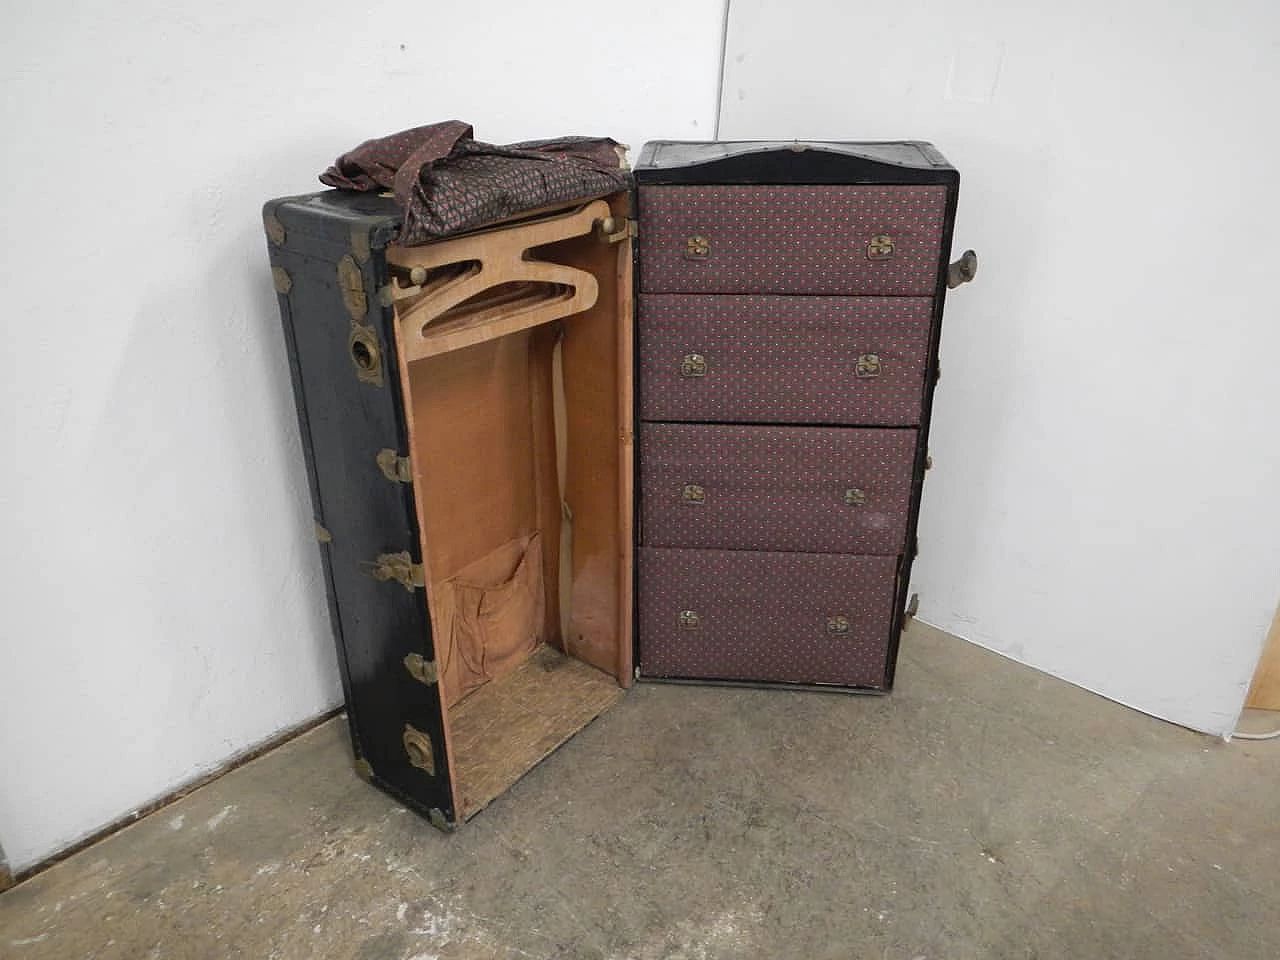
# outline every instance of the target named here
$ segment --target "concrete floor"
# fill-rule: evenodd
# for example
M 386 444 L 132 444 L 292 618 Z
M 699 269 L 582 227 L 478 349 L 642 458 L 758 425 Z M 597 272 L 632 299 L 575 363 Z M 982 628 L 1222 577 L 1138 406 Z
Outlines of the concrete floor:
M 0 896 L 0 954 L 5 960 L 220 957 L 379 960 L 498 958 L 939 960 L 1197 958 L 1276 960 L 1280 949 L 1280 741 L 1226 744 L 1150 719 L 917 624 L 905 638 L 897 692 L 886 698 L 643 685 L 454 836 L 442 835 L 352 774 L 342 721 L 332 721 Z

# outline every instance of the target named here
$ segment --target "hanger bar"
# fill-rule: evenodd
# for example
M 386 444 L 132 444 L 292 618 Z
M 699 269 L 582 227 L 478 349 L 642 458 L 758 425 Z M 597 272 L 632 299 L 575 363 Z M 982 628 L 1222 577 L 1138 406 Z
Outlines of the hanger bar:
M 531 257 L 530 249 L 592 233 L 597 222 L 611 215 L 607 202 L 600 200 L 553 216 L 423 246 L 388 248 L 388 260 L 397 273 L 428 273 L 419 286 L 396 288 L 396 309 L 408 361 L 457 349 L 584 311 L 595 305 L 599 285 L 591 272 Z M 429 271 L 465 264 L 433 280 Z

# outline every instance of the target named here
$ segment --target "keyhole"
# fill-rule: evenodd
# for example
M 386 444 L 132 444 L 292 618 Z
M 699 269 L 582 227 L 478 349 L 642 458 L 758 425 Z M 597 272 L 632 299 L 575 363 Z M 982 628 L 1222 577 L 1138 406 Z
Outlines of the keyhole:
M 367 371 L 373 369 L 377 360 L 368 344 L 361 340 L 358 340 L 353 343 L 351 348 L 354 361 L 360 369 Z

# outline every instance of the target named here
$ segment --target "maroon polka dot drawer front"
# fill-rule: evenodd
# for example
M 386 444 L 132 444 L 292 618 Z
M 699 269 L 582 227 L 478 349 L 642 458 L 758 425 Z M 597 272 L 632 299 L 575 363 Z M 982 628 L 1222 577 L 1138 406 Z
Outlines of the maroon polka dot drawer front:
M 947 191 L 944 186 L 893 186 L 827 185 L 821 186 L 663 185 L 640 187 L 640 208 L 643 226 L 639 236 L 641 291 L 648 293 L 776 293 L 780 294 L 932 296 L 938 282 Z
M 641 532 L 645 545 L 750 550 L 785 550 L 899 555 L 903 550 L 909 504 L 916 431 L 911 429 L 865 429 L 644 423 L 640 430 Z
M 790 297 L 767 295 L 704 296 L 651 294 L 639 297 L 640 417 L 649 420 L 819 423 L 903 426 L 920 423 L 933 300 L 929 298 L 887 297 Z
M 885 686 L 897 558 L 813 554 L 640 548 L 639 553 L 639 629 L 644 641 L 644 670 L 647 676 L 660 677 L 829 684 L 877 688 Z

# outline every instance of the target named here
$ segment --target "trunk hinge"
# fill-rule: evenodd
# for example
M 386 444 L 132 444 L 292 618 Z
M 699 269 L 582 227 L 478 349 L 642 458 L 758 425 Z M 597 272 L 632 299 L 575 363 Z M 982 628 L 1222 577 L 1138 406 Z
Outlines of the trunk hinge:
M 391 554 L 381 554 L 372 562 L 361 562 L 360 567 L 376 580 L 384 582 L 394 580 L 411 592 L 416 588 L 425 586 L 425 572 L 422 564 L 413 562 L 408 550 Z
M 409 457 L 401 457 L 394 449 L 384 448 L 378 452 L 375 459 L 380 470 L 387 479 L 394 482 L 411 483 L 413 478 Z
M 409 654 L 404 658 L 403 663 L 410 674 L 416 680 L 428 686 L 436 684 L 438 680 L 438 673 L 435 661 L 425 659 L 422 655 L 415 652 Z
M 595 224 L 597 236 L 602 242 L 617 243 L 632 238 L 638 238 L 638 226 L 637 221 L 627 218 L 617 218 L 612 216 L 597 220 Z

